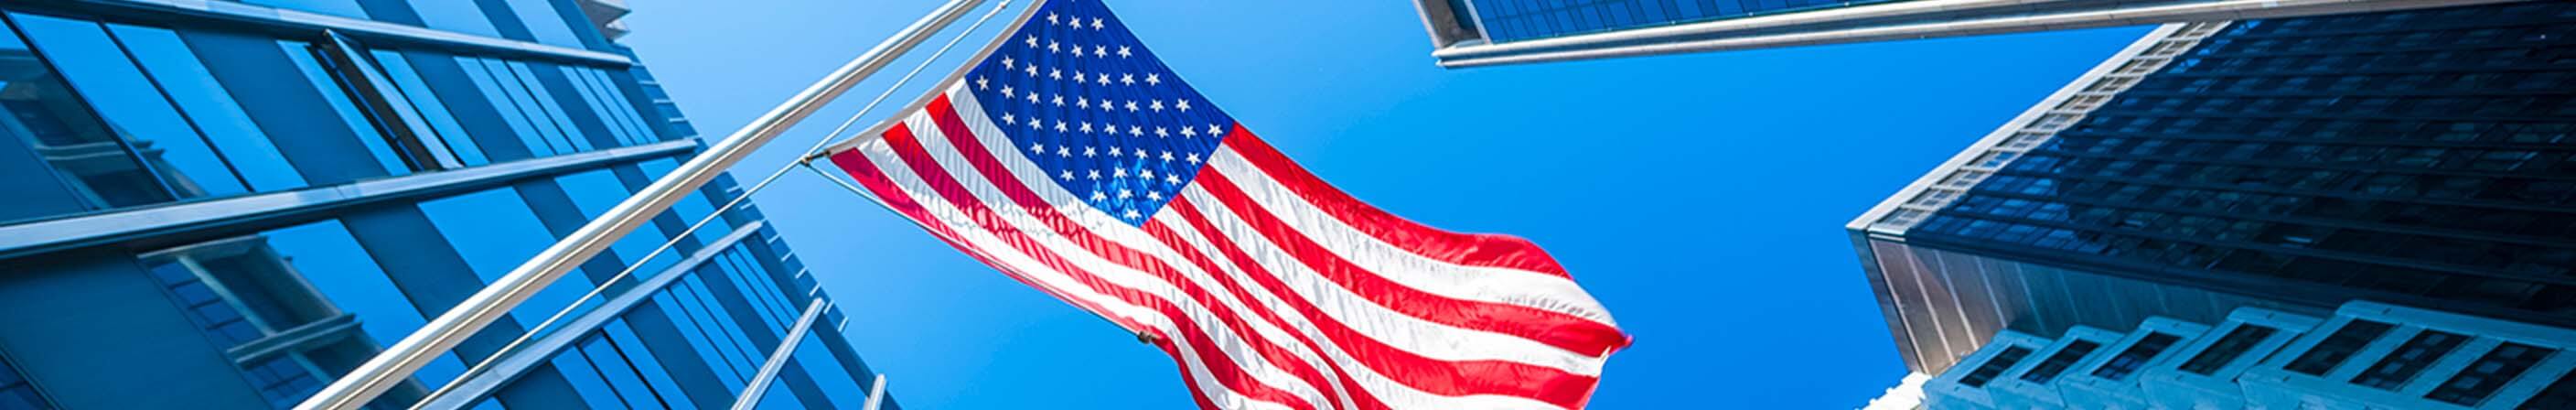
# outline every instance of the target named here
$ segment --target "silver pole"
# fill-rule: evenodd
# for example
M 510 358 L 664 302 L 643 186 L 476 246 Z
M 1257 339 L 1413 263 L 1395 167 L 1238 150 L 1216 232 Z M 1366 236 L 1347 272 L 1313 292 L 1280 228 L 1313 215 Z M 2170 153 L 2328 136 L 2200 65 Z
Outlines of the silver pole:
M 886 387 L 886 379 L 883 373 L 879 373 L 875 377 L 868 397 L 862 410 L 877 410 L 881 409 Z
M 828 307 L 825 299 L 817 298 L 811 301 L 787 334 L 783 338 L 754 376 L 743 389 L 730 409 L 737 410 L 746 410 L 751 409 L 760 402 L 769 386 L 793 355 L 806 334 L 810 332 L 813 325 L 820 320 L 820 314 Z
M 407 379 L 422 366 L 474 334 L 609 245 L 647 221 L 844 92 L 961 17 L 982 0 L 950 0 L 924 16 L 691 159 L 489 285 L 299 404 L 297 410 L 353 410 L 365 405 L 391 387 Z

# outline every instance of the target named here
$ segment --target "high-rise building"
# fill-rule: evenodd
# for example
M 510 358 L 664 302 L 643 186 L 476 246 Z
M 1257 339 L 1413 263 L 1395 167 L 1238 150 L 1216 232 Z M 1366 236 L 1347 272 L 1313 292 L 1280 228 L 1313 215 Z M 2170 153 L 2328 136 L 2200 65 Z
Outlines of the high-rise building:
M 1435 49 L 1432 55 L 1444 68 L 1795 46 L 2184 22 L 2253 19 L 2493 3 L 2505 0 L 1414 0 Z
M 0 3 L 0 172 L 0 358 L 0 409 L 274 409 L 298 402 L 702 149 L 704 143 L 630 50 L 610 40 L 625 7 L 615 0 L 252 0 L 241 1 L 69 0 Z M 717 209 L 743 191 L 730 178 L 721 177 L 419 372 L 375 404 L 401 409 L 456 380 L 455 389 L 427 408 L 718 408 L 753 390 L 762 407 L 855 408 L 866 402 L 874 375 L 854 352 L 813 278 L 758 212 L 748 205 Z M 636 270 L 512 351 L 502 347 L 630 266 Z M 772 386 L 745 386 L 782 345 L 790 352 Z M 689 222 L 719 214 L 706 229 L 684 234 Z M 656 259 L 645 256 L 672 237 L 677 247 Z M 818 323 L 810 333 L 792 333 L 802 319 Z
M 2576 2 L 2535 2 L 2279 19 L 2173 24 L 2160 27 L 1846 226 L 1901 354 L 1913 371 L 1938 375 L 1971 353 L 2021 334 L 2062 341 L 2082 328 L 2127 334 L 2155 317 L 2202 324 L 2225 322 L 2230 312 L 2247 307 L 2326 318 L 2348 302 L 2367 301 L 2561 329 L 2576 325 L 2576 149 Z

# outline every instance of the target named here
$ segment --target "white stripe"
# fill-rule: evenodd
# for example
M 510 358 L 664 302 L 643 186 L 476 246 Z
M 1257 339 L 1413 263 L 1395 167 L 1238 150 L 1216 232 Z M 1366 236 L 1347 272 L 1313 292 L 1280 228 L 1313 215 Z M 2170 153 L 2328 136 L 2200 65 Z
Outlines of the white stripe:
M 1009 226 L 1067 262 L 1107 282 L 1149 293 L 1178 307 L 1233 356 L 1261 383 L 1274 386 L 1319 405 L 1329 405 L 1330 401 L 1319 392 L 1319 388 L 1298 378 L 1260 356 L 1256 350 L 1241 343 L 1250 341 L 1218 321 L 1214 312 L 1191 298 L 1176 286 L 1153 275 L 1106 259 L 1083 248 L 1018 205 L 997 189 L 995 183 L 985 178 L 951 143 L 927 111 L 905 119 L 919 144 L 938 166 L 977 200 L 993 211 Z M 1256 318 L 1243 317 L 1261 338 L 1274 345 L 1286 346 L 1284 332 Z M 1123 231 L 1141 233 L 1123 224 L 1094 225 L 1095 231 Z M 1322 367 L 1321 359 L 1305 355 L 1304 360 L 1313 366 Z M 1228 307 L 1241 311 L 1240 303 L 1227 303 Z M 1231 302 L 1230 298 L 1220 296 L 1220 302 Z
M 1456 299 L 1523 306 L 1567 314 L 1615 327 L 1615 323 L 1602 305 L 1570 279 L 1557 275 L 1507 268 L 1459 265 L 1426 257 L 1368 234 L 1319 209 L 1247 161 L 1230 146 L 1221 146 L 1206 163 L 1219 171 L 1242 193 L 1287 225 L 1309 237 L 1324 248 L 1367 271 L 1412 288 Z M 1200 180 L 1192 185 L 1216 185 L 1216 181 Z
M 1104 212 L 1083 203 L 1076 195 L 1049 181 L 1036 164 L 1019 155 L 1014 145 L 983 113 L 973 94 L 953 89 L 949 96 L 954 110 L 989 153 L 1044 202 L 1057 205 L 1058 213 L 1117 245 L 1151 255 L 1216 297 L 1218 302 L 1238 312 L 1246 312 L 1244 319 L 1259 336 L 1278 343 L 1331 378 L 1331 370 L 1270 322 L 1250 315 L 1244 304 L 1210 276 L 1163 243 Z M 1329 351 L 1338 363 L 1375 396 L 1397 408 L 1559 408 L 1543 402 L 1508 396 L 1505 404 L 1488 400 L 1465 400 L 1423 392 L 1395 382 L 1345 354 L 1301 314 L 1223 261 L 1224 257 L 1185 224 L 1175 225 L 1172 212 L 1157 212 L 1153 221 L 1166 225 L 1211 258 L 1264 307 Z M 1387 311 L 1317 277 L 1308 274 L 1304 281 L 1333 290 L 1335 304 L 1317 306 L 1367 337 L 1386 340 L 1373 334 L 1429 334 L 1434 338 L 1455 336 L 1462 333 L 1511 338 L 1507 336 L 1431 323 Z M 1478 355 L 1461 344 L 1419 343 L 1423 346 L 1389 345 L 1421 354 L 1425 351 L 1453 353 L 1478 360 L 1513 360 L 1493 355 Z M 1418 330 L 1392 330 L 1390 324 L 1377 320 L 1349 320 L 1353 316 L 1407 318 Z M 986 191 L 984 184 L 968 188 L 989 204 L 1011 202 L 999 192 Z M 922 143 L 946 164 L 956 161 L 943 151 L 956 149 L 944 141 L 936 143 Z M 1072 261 L 1074 254 L 1092 255 L 1069 244 L 1052 247 Z M 1347 400 L 1351 396 L 1331 379 L 1326 383 Z M 918 130 L 934 124 L 911 124 L 917 135 L 941 135 Z M 1013 220 L 1019 226 L 1045 226 L 1035 220 Z M 1108 263 L 1117 269 L 1147 275 L 1121 265 Z M 1542 345 L 1543 351 L 1561 354 L 1565 351 Z M 1589 375 L 1597 373 L 1598 363 L 1588 366 L 1594 373 L 1572 372 Z M 1107 278 L 1104 269 L 1089 268 Z M 1009 216 L 1026 216 L 1014 209 Z M 951 169 L 952 174 L 974 171 Z M 973 179 L 984 181 L 978 172 Z M 1438 360 L 1441 355 L 1425 355 Z M 1023 230 L 1052 232 L 1044 229 Z
M 1011 247 L 996 235 L 977 224 L 960 209 L 939 196 L 911 171 L 894 151 L 881 141 L 864 144 L 854 149 L 867 155 L 882 173 L 936 220 L 920 222 L 944 224 L 958 236 L 956 240 L 987 255 L 1004 268 L 1020 273 L 1022 277 L 1062 290 L 1061 295 L 1089 301 L 1111 311 L 1102 313 L 1129 318 L 1138 324 L 1157 329 L 1168 335 L 1178 334 L 1172 319 L 1153 311 L 1101 293 Z M 1178 355 L 1209 400 L 1225 408 L 1255 408 L 1287 410 L 1283 404 L 1252 399 L 1216 381 L 1195 354 Z M 1181 352 L 1198 351 L 1184 338 L 1174 336 L 1173 341 Z M 1227 354 L 1240 363 L 1238 352 L 1227 350 Z

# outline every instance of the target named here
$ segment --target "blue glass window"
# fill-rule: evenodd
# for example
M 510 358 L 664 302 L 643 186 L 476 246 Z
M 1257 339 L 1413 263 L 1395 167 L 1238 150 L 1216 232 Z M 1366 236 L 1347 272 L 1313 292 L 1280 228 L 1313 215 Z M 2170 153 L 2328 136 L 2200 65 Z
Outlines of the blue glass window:
M 0 114 L 0 132 L 22 141 L 54 169 L 56 178 L 90 209 L 118 208 L 171 201 L 175 198 L 161 184 L 158 178 L 126 149 L 121 138 L 109 129 L 48 66 L 41 64 L 18 64 L 0 70 Z M 15 61 L 39 61 L 32 50 L 15 36 L 0 36 L 0 55 Z M 12 218 L 39 216 L 43 214 L 24 214 L 13 210 L 7 214 Z
M 583 151 L 571 143 L 572 138 L 564 128 L 548 114 L 542 99 L 527 87 L 527 82 L 521 78 L 504 61 L 482 58 L 470 58 L 473 62 L 480 65 L 485 73 L 519 110 L 520 114 L 544 141 L 554 154 L 565 154 Z
M 715 206 L 702 191 L 690 194 L 674 204 L 669 211 L 677 216 L 685 223 L 693 224 L 714 212 Z M 713 243 L 733 230 L 729 223 L 720 217 L 711 220 L 692 235 L 704 243 Z M 657 179 L 667 175 L 677 167 L 679 161 L 669 158 L 663 158 L 637 163 L 638 168 L 648 177 Z
M 734 391 L 745 382 L 746 374 L 740 371 L 741 366 L 735 363 L 740 356 L 732 352 L 735 347 L 727 337 L 715 327 L 723 324 L 708 317 L 695 298 L 684 294 L 685 290 L 676 286 L 653 296 L 654 301 L 674 323 L 686 340 L 729 391 Z
M 559 14 L 548 0 L 508 0 L 509 6 L 528 28 L 537 42 L 552 45 L 582 49 L 585 45 L 569 26 L 569 21 Z
M 534 156 L 541 157 L 570 152 L 555 147 L 546 134 L 539 131 L 536 124 L 530 121 L 520 97 L 506 90 L 483 63 L 481 59 L 466 57 L 455 57 L 465 74 L 495 107 L 509 126 Z
M 747 380 L 766 358 L 767 347 L 756 345 L 747 335 L 747 331 L 759 328 L 747 327 L 735 320 L 734 313 L 723 305 L 698 275 L 692 275 L 679 284 L 677 295 L 695 299 L 695 306 L 711 321 L 733 347 L 732 351 L 736 356 L 733 361 L 738 366 L 737 371 Z M 768 335 L 781 333 L 776 329 L 767 329 Z
M 557 102 L 555 91 L 548 88 L 535 75 L 533 70 L 523 62 L 505 61 L 502 67 L 495 70 L 505 69 L 520 81 L 520 84 L 541 111 L 543 117 L 553 122 L 560 137 L 576 151 L 589 151 L 595 149 L 591 143 Z
M 359 19 L 370 18 L 356 0 L 238 0 L 246 3 L 263 5 L 273 7 L 303 11 Z
M 467 166 L 487 165 L 490 161 L 426 82 L 400 53 L 386 50 L 374 50 L 369 53 L 377 60 L 377 65 L 396 85 L 402 95 L 423 118 L 461 163 Z
M 579 69 L 568 66 L 555 66 L 558 72 L 570 81 L 574 92 L 579 95 L 591 114 L 599 119 L 620 144 L 625 146 L 640 145 L 647 142 L 631 132 L 622 119 L 612 112 L 603 96 Z
M 654 394 L 652 390 L 618 350 L 613 343 L 603 336 L 594 335 L 580 343 L 578 347 L 579 354 L 587 358 L 592 366 L 608 383 L 621 401 L 631 408 L 666 408 Z
M 550 360 L 559 373 L 573 386 L 577 395 L 589 406 L 596 409 L 626 409 L 631 407 L 625 405 L 603 375 L 598 370 L 577 348 L 559 354 Z
M 591 84 L 600 94 L 606 110 L 614 114 L 621 126 L 627 128 L 629 133 L 635 137 L 639 144 L 653 142 L 659 139 L 637 110 L 633 100 L 628 97 L 604 71 L 588 68 L 574 68 L 577 79 Z
M 342 224 L 335 220 L 321 222 L 274 230 L 261 234 L 283 260 L 289 261 L 298 274 L 339 310 L 356 316 L 362 331 L 377 344 L 386 344 L 400 340 L 425 325 L 425 317 L 356 241 Z M 465 366 L 452 354 L 441 355 L 415 374 L 421 380 L 434 386 L 456 378 L 464 372 Z
M 674 408 L 687 408 L 694 407 L 690 399 L 658 358 L 642 344 L 642 340 L 623 319 L 607 323 L 603 328 L 605 335 L 628 360 L 628 364 L 634 368 L 652 388 L 654 392 L 668 406 Z
M 460 0 L 405 1 L 417 12 L 427 27 L 437 29 L 487 37 L 501 37 L 495 26 L 476 1 Z
M 0 357 L 0 410 L 41 410 L 52 409 L 51 405 L 38 394 L 34 386 L 21 375 L 5 357 Z
M 340 86 L 338 80 L 315 59 L 309 43 L 281 40 L 277 42 L 288 57 L 334 109 L 340 118 L 358 138 L 370 154 L 390 175 L 408 175 L 411 169 L 396 153 L 364 113 L 351 101 L 345 88 Z
M 818 334 L 811 333 L 801 336 L 805 339 L 798 345 L 793 358 L 836 408 L 863 407 L 866 399 L 868 383 L 861 381 L 862 376 L 846 368 Z M 828 331 L 818 327 L 815 332 Z
M 248 192 L 244 184 L 198 134 L 98 23 L 33 15 L 17 15 L 16 20 L 35 45 L 93 105 L 112 109 L 101 110 L 112 132 L 126 140 L 176 194 L 187 198 L 230 195 Z
M 265 192 L 301 188 L 309 183 L 284 158 L 266 133 L 254 123 L 228 90 L 213 75 L 176 33 L 170 30 L 135 26 L 109 25 L 112 33 L 213 145 L 254 191 Z
M 530 210 L 529 205 L 515 190 L 504 188 L 421 202 L 417 205 L 454 249 L 485 282 L 495 281 L 555 242 L 555 239 Z M 567 274 L 512 310 L 511 317 L 532 328 L 589 292 L 593 286 L 578 271 Z M 565 317 L 574 317 L 601 304 L 595 297 Z

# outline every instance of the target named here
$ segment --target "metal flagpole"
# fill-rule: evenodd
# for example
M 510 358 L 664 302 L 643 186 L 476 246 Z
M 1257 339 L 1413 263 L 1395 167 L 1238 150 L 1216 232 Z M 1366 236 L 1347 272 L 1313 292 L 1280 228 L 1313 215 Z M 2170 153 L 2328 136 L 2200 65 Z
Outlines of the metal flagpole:
M 731 408 L 733 410 L 749 410 L 759 403 L 772 383 L 815 323 L 820 321 L 820 315 L 829 306 L 824 299 L 817 298 L 812 300 L 785 336 L 737 397 Z
M 879 410 L 883 403 L 886 384 L 886 379 L 883 373 L 879 373 L 874 378 L 870 392 L 862 410 Z
M 950 0 L 702 152 L 473 295 L 299 404 L 297 410 L 352 410 L 365 405 L 391 387 L 407 379 L 422 366 L 483 328 L 642 224 L 809 115 L 961 17 L 984 0 Z

